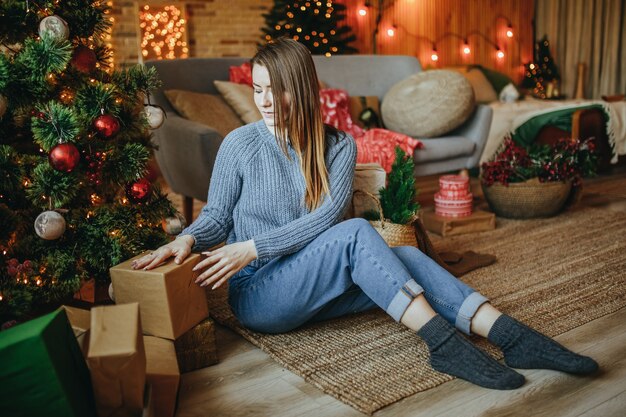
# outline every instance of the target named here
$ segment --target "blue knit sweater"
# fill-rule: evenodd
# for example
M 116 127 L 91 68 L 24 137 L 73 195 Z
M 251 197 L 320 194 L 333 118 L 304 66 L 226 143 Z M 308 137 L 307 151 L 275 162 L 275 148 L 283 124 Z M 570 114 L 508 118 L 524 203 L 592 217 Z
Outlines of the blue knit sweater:
M 305 246 L 323 232 L 340 221 L 350 200 L 356 159 L 356 145 L 352 137 L 341 132 L 337 137 L 328 135 L 326 139 L 327 147 L 325 159 L 329 175 L 330 197 L 326 196 L 320 206 L 311 213 L 304 204 L 305 183 L 295 151 L 289 146 L 290 161 L 285 155 L 275 139 L 262 120 L 241 127 L 228 134 L 219 148 L 210 183 L 207 203 L 196 220 L 180 234 L 190 234 L 197 240 L 192 251 L 201 251 L 226 240 L 228 244 L 253 239 L 258 258 L 249 265 L 260 267 L 274 258 L 296 252 Z

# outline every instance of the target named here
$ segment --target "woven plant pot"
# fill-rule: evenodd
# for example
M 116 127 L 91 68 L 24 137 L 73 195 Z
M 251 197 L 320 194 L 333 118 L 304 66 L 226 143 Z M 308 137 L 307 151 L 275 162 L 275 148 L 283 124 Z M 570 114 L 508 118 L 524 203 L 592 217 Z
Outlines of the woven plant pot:
M 369 222 L 373 227 L 383 238 L 390 247 L 403 246 L 409 246 L 418 247 L 418 245 L 413 224 L 417 220 L 417 216 L 411 219 L 409 223 L 405 224 L 397 224 L 385 219 L 380 201 L 376 196 L 366 191 L 360 190 L 355 190 L 353 194 L 360 193 L 366 195 L 375 200 L 381 220 L 369 221 Z
M 495 184 L 490 186 L 482 185 L 484 195 L 491 209 L 496 215 L 507 218 L 524 219 L 555 216 L 562 209 L 570 194 L 572 185 L 571 181 L 563 182 L 549 182 L 541 183 L 538 179 L 534 178 L 522 183 L 512 183 L 507 186 L 500 184 Z

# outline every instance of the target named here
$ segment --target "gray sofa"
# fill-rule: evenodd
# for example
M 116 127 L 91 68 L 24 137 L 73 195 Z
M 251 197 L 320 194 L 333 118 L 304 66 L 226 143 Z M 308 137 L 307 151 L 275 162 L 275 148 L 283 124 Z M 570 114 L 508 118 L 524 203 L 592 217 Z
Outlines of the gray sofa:
M 158 148 L 156 158 L 165 179 L 173 191 L 184 196 L 184 216 L 190 220 L 193 199 L 206 201 L 210 178 L 216 154 L 223 138 L 212 127 L 184 119 L 177 114 L 164 95 L 163 90 L 178 89 L 219 95 L 212 80 L 229 80 L 229 66 L 240 65 L 248 59 L 242 58 L 192 58 L 181 60 L 146 61 L 147 67 L 155 67 L 162 82 L 162 87 L 152 93 L 153 103 L 164 107 L 168 117 L 162 127 L 154 132 L 154 140 Z M 352 96 L 378 96 L 381 102 L 386 92 L 395 84 L 413 74 L 422 70 L 418 59 L 409 56 L 361 55 L 344 55 L 331 57 L 313 56 L 320 80 L 331 88 L 343 88 Z M 426 145 L 414 154 L 416 176 L 435 174 L 477 166 L 487 138 L 493 112 L 488 106 L 478 105 L 474 113 L 464 125 L 443 137 L 433 138 L 419 138 Z

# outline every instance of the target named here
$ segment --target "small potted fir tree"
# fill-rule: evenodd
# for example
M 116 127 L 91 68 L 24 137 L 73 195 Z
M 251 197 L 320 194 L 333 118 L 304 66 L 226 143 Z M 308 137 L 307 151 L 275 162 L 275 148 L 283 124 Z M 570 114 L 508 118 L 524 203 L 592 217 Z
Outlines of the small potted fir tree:
M 417 192 L 415 188 L 414 169 L 414 163 L 412 157 L 407 155 L 399 146 L 395 148 L 396 157 L 387 181 L 387 186 L 379 189 L 380 199 L 368 193 L 378 204 L 378 211 L 367 211 L 364 215 L 390 246 L 417 246 L 413 224 L 417 219 L 420 206 L 416 201 Z

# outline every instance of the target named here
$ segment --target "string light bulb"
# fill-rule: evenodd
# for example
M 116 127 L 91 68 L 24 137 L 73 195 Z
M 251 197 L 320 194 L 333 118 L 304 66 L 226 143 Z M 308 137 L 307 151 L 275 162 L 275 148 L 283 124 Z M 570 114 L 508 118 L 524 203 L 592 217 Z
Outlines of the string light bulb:
M 367 9 L 365 7 L 361 7 L 363 8 L 360 8 L 358 12 L 360 16 L 366 16 L 367 14 Z
M 496 55 L 498 59 L 503 59 L 505 55 L 503 51 L 498 47 L 496 51 Z
M 397 26 L 394 24 L 392 27 L 387 30 L 387 33 L 389 37 L 391 37 L 395 36 L 395 31 L 396 33 Z
M 433 46 L 432 52 L 431 55 L 431 60 L 434 62 L 438 61 L 439 57 L 438 58 L 438 53 L 436 47 Z
M 467 38 L 465 40 L 464 38 L 463 48 L 462 46 L 462 51 L 465 55 L 469 55 L 471 52 L 470 46 L 469 46 Z
M 512 38 L 514 35 L 513 28 L 511 24 L 509 24 L 507 28 L 506 35 L 508 38 Z

